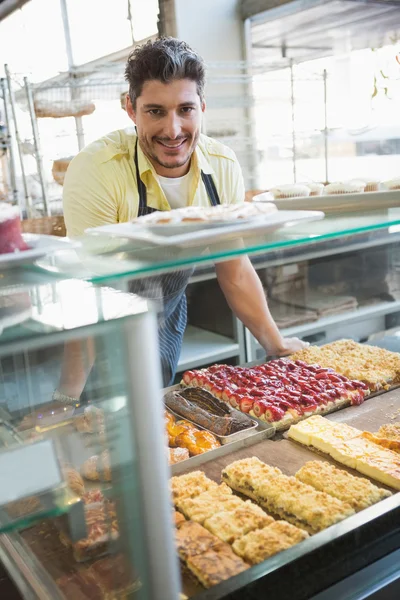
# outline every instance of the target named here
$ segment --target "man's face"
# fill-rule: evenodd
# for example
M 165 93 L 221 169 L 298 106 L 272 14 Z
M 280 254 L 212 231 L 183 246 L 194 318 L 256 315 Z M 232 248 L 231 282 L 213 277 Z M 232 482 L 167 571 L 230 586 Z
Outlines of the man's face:
M 205 104 L 201 101 L 197 91 L 196 82 L 186 79 L 180 79 L 167 84 L 156 80 L 145 81 L 141 95 L 137 98 L 134 110 L 128 95 L 126 108 L 129 116 L 135 122 L 140 144 L 143 151 L 151 161 L 157 173 L 166 177 L 178 177 L 184 175 L 189 169 L 191 156 L 197 144 L 200 133 L 202 114 L 205 109 Z

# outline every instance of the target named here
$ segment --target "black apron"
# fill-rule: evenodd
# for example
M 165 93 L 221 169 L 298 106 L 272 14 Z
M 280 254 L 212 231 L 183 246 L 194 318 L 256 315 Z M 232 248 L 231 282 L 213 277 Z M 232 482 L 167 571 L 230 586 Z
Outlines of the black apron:
M 158 332 L 163 381 L 164 386 L 172 385 L 175 375 L 181 349 L 183 337 L 187 323 L 187 304 L 185 291 L 194 268 L 182 271 L 178 271 L 165 275 L 156 276 L 143 280 L 133 281 L 130 286 L 130 291 L 137 294 L 153 300 L 163 300 L 163 310 L 158 316 Z M 143 216 L 158 210 L 147 206 L 147 192 L 146 187 L 140 177 L 137 148 L 139 140 L 136 140 L 135 157 L 136 176 L 139 198 L 138 216 Z M 215 206 L 221 203 L 212 176 L 201 171 L 202 180 L 207 192 L 211 205 Z

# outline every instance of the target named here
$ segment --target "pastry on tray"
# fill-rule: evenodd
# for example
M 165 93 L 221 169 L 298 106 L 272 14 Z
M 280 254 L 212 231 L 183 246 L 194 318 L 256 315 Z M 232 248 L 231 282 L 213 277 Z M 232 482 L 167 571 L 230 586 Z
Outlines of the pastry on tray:
M 321 413 L 326 413 L 346 405 L 362 403 L 369 390 L 365 383 L 350 379 L 318 364 L 310 365 L 302 361 L 294 361 L 290 359 L 280 359 L 252 367 L 238 367 L 227 365 L 215 365 L 206 369 L 186 371 L 183 376 L 183 384 L 189 387 L 202 387 L 234 408 L 271 423 L 280 429 L 300 420 L 305 416 Z
M 104 600 L 104 593 L 99 581 L 97 580 L 96 576 L 86 570 L 86 571 L 73 572 L 68 574 L 63 575 L 56 580 L 57 585 L 63 594 L 63 596 L 69 600 L 96 600 Z
M 273 203 L 245 203 L 241 204 L 223 204 L 207 208 L 201 207 L 188 206 L 168 211 L 157 211 L 147 215 L 133 219 L 133 222 L 143 225 L 158 225 L 199 223 L 236 222 L 244 219 L 261 217 L 270 214 L 274 213 L 278 210 Z
M 222 582 L 240 573 L 249 568 L 245 562 L 232 551 L 231 547 L 221 541 L 218 545 L 200 554 L 188 558 L 187 565 L 191 572 L 195 575 L 205 588 L 209 588 Z
M 73 492 L 77 494 L 77 496 L 82 497 L 85 491 L 85 486 L 83 480 L 81 476 L 77 470 L 70 467 L 65 467 L 63 470 L 65 479 L 68 486 Z
M 323 491 L 350 505 L 357 512 L 391 495 L 391 492 L 377 487 L 368 480 L 364 478 L 354 476 L 349 473 L 326 462 L 316 461 L 309 461 L 295 474 L 296 478 L 320 491 Z
M 361 434 L 367 439 L 385 448 L 389 449 L 398 453 L 400 453 L 400 422 L 381 426 L 375 434 L 365 431 Z
M 262 529 L 252 531 L 235 541 L 233 545 L 233 551 L 252 565 L 260 563 L 279 552 L 283 551 L 308 538 L 307 532 L 285 521 L 274 521 Z
M 252 498 L 269 512 L 311 533 L 316 533 L 355 513 L 351 506 L 323 492 L 318 491 L 293 477 L 285 476 L 278 468 L 269 467 L 254 457 L 251 459 L 244 459 L 245 463 L 239 460 L 226 467 L 222 472 L 222 479 L 235 490 L 240 492 Z
M 398 453 L 386 448 L 375 442 L 375 436 L 370 434 L 366 436 L 366 432 L 352 428 L 345 424 L 337 423 L 333 424 L 326 419 L 319 423 L 319 429 L 308 427 L 307 421 L 312 419 L 291 426 L 288 433 L 289 437 L 304 444 L 316 447 L 329 455 L 336 461 L 388 486 L 400 490 L 400 457 Z
M 196 456 L 210 450 L 218 448 L 221 444 L 211 432 L 199 429 L 194 425 L 185 420 L 175 420 L 169 417 L 165 419 L 169 446 L 173 448 L 177 447 L 182 448 L 186 448 L 189 452 L 191 456 Z
M 170 483 L 173 501 L 175 505 L 179 502 L 186 498 L 193 498 L 208 490 L 218 489 L 218 484 L 210 479 L 201 471 L 195 471 L 183 475 L 171 477 Z
M 187 522 L 184 516 L 179 512 L 175 510 L 174 509 L 173 515 L 174 523 L 176 528 L 178 528 L 182 525 Z
M 228 511 L 217 512 L 204 521 L 204 527 L 223 541 L 227 543 L 232 543 L 237 539 L 250 532 L 257 529 L 261 529 L 272 523 L 274 519 L 266 514 L 259 506 L 248 500 L 244 502 L 236 509 Z
M 83 433 L 104 433 L 105 425 L 104 418 L 104 414 L 103 410 L 98 408 L 93 405 L 89 405 L 91 406 L 85 407 L 83 414 L 74 417 L 74 425 L 78 432 Z
M 202 553 L 220 544 L 220 540 L 214 535 L 208 531 L 198 523 L 191 521 L 185 521 L 176 532 L 175 536 L 178 553 L 180 558 L 185 561 L 190 557 L 192 557 Z
M 60 538 L 64 545 L 72 546 L 74 557 L 77 562 L 81 562 L 88 559 L 104 554 L 110 550 L 110 542 L 117 539 L 119 535 L 118 525 L 115 510 L 111 502 L 106 502 L 102 503 L 85 505 L 85 518 L 87 530 L 87 537 L 78 541 L 73 543 L 64 531 L 60 533 Z
M 99 455 L 95 455 L 86 460 L 82 465 L 81 470 L 82 476 L 86 479 L 93 481 L 98 481 L 100 480 L 109 482 L 111 481 L 111 477 L 110 458 L 107 449 Z
M 177 503 L 178 509 L 189 519 L 202 524 L 216 512 L 221 512 L 225 510 L 229 511 L 240 507 L 245 503 L 242 499 L 232 494 L 231 490 L 226 484 L 222 484 L 216 489 L 205 492 L 194 498 L 187 498 Z
M 209 392 L 199 387 L 191 387 L 169 392 L 164 396 L 164 401 L 166 406 L 181 416 L 189 419 L 198 425 L 207 429 L 220 436 L 228 436 L 253 426 L 253 422 L 250 417 L 235 410 L 225 403 L 214 396 Z
M 170 448 L 168 449 L 169 453 L 169 464 L 171 465 L 189 459 L 190 455 L 189 454 L 189 450 L 186 448 L 176 447 L 178 448 Z
M 400 354 L 381 348 L 364 344 L 360 344 L 351 340 L 339 340 L 321 347 L 311 346 L 292 355 L 291 360 L 298 360 L 310 364 L 316 363 L 324 367 L 331 368 L 341 375 L 364 382 L 372 392 L 382 389 L 387 389 L 392 385 L 400 381 Z

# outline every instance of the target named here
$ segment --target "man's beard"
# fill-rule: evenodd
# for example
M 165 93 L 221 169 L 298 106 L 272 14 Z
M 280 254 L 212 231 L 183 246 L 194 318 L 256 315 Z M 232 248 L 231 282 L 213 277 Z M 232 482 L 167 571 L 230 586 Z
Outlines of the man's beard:
M 189 162 L 198 142 L 200 134 L 200 131 L 197 131 L 194 137 L 190 136 L 184 139 L 188 142 L 191 142 L 191 147 L 186 157 L 174 163 L 167 163 L 160 160 L 156 153 L 151 152 L 151 146 L 147 143 L 146 138 L 139 138 L 141 145 L 142 149 L 147 156 L 151 160 L 155 162 L 164 168 L 171 169 L 175 169 L 183 166 Z

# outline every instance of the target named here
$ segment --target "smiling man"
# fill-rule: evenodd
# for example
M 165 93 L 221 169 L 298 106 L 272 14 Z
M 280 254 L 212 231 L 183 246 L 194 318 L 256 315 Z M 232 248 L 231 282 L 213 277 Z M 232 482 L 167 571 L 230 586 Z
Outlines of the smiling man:
M 127 113 L 136 126 L 136 134 L 122 130 L 111 133 L 83 149 L 70 164 L 64 183 L 64 211 L 68 236 L 80 236 L 87 228 L 113 223 L 124 222 L 156 210 L 165 211 L 189 205 L 204 206 L 244 202 L 245 192 L 241 170 L 233 151 L 222 144 L 200 133 L 205 104 L 204 94 L 205 70 L 203 61 L 186 43 L 172 38 L 161 38 L 136 48 L 128 58 L 125 74 L 130 86 L 126 101 Z M 248 258 L 243 257 L 216 265 L 218 281 L 232 310 L 250 330 L 269 354 L 286 355 L 301 349 L 305 344 L 296 338 L 284 339 L 279 332 L 270 314 L 260 281 Z M 186 323 L 186 302 L 185 291 L 191 272 L 187 271 L 163 276 L 148 282 L 146 295 L 161 296 L 164 302 L 164 311 L 159 321 L 159 332 L 161 359 L 165 385 L 172 381 L 175 373 Z M 79 388 L 72 389 L 62 383 L 57 396 L 79 396 Z M 132 291 L 138 291 L 138 286 L 132 285 Z M 147 289 L 153 285 L 157 292 Z

